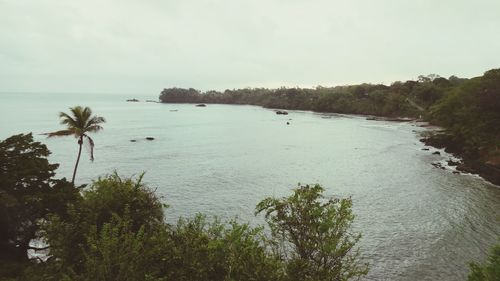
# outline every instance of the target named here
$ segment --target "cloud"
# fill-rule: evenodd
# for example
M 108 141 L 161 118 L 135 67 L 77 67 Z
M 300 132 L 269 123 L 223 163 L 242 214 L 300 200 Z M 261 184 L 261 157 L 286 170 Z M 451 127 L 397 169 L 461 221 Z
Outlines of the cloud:
M 176 1 L 88 0 L 84 1 L 50 0 L 0 0 L 0 91 L 119 92 L 158 92 L 164 87 L 176 86 L 216 89 L 251 86 L 302 86 L 327 85 L 366 82 L 386 82 L 415 78 L 418 74 L 437 73 L 443 75 L 473 76 L 500 65 L 500 40 L 496 34 L 500 27 L 500 18 L 495 14 L 500 8 L 500 2 L 487 0 L 471 1 L 397 1 L 393 0 L 321 1 L 276 0 L 232 1 L 228 0 Z

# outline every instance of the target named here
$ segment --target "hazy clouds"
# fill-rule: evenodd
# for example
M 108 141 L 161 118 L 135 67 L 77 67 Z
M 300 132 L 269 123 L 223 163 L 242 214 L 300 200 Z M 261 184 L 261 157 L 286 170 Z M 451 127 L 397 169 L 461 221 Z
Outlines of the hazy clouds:
M 491 68 L 500 67 L 500 0 L 413 0 L 355 0 L 351 1 L 279 0 L 261 0 L 245 1 L 231 0 L 193 1 L 151 0 L 147 1 L 117 0 L 0 0 L 0 91 L 117 92 L 157 93 L 164 87 L 178 86 L 205 89 L 219 89 L 250 86 L 255 87 L 335 85 L 362 82 L 386 82 L 415 78 L 420 74 L 436 73 L 445 76 L 454 74 L 465 77 L 476 76 Z

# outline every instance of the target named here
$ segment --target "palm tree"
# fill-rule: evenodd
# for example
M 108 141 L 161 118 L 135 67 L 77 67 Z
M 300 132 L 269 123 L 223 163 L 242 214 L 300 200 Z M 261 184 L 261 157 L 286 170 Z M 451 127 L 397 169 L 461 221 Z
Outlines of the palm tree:
M 81 154 L 83 141 L 87 140 L 90 147 L 90 161 L 94 160 L 93 154 L 94 142 L 88 134 L 89 133 L 97 132 L 103 129 L 100 124 L 105 123 L 105 118 L 97 116 L 92 116 L 92 110 L 88 107 L 75 106 L 70 108 L 72 116 L 62 112 L 59 113 L 60 123 L 67 126 L 67 129 L 45 134 L 49 137 L 66 136 L 73 136 L 78 139 L 79 149 L 77 158 L 72 177 L 72 183 L 74 184 L 75 177 Z

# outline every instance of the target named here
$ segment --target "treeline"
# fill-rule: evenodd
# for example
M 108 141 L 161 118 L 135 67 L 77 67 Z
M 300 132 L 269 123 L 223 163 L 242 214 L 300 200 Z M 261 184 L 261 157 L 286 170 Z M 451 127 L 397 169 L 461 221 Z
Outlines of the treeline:
M 252 88 L 226 90 L 222 92 L 216 91 L 201 92 L 195 89 L 169 88 L 162 91 L 160 97 L 160 102 L 171 103 L 207 103 L 256 105 L 271 108 L 306 110 L 352 114 L 363 114 L 381 116 L 392 116 L 419 117 L 426 109 L 437 101 L 450 89 L 462 83 L 467 80 L 453 76 L 448 79 L 433 75 L 419 77 L 418 81 L 395 82 L 389 86 L 378 84 L 364 84 L 347 86 L 306 88 L 280 88 L 276 89 Z
M 57 165 L 48 163 L 47 157 L 50 153 L 45 145 L 33 141 L 32 135 L 20 134 L 0 142 L 0 280 L 49 280 L 102 281 L 108 280 L 155 281 L 173 280 L 178 281 L 272 280 L 285 281 L 355 280 L 367 273 L 369 267 L 360 261 L 357 243 L 361 236 L 352 231 L 351 225 L 354 218 L 351 199 L 322 198 L 323 187 L 316 185 L 298 186 L 290 197 L 265 199 L 256 206 L 256 214 L 264 214 L 268 231 L 233 220 L 226 222 L 210 219 L 201 214 L 193 218 L 181 218 L 176 222 L 165 222 L 164 212 L 168 210 L 151 188 L 142 183 L 142 175 L 136 179 L 122 178 L 115 174 L 96 180 L 87 186 L 76 187 L 64 179 L 53 179 Z M 29 250 L 42 255 L 26 255 Z
M 432 136 L 425 142 L 440 147 L 446 147 L 450 152 L 455 153 L 464 158 L 467 165 L 464 170 L 478 173 L 494 183 L 500 184 L 500 69 L 494 69 L 486 72 L 483 76 L 467 79 L 452 76 L 447 79 L 434 74 L 419 77 L 416 81 L 395 82 L 388 86 L 380 84 L 364 84 L 347 86 L 306 88 L 280 88 L 276 89 L 252 88 L 226 90 L 222 92 L 214 91 L 201 92 L 195 89 L 168 88 L 161 92 L 160 101 L 166 103 L 201 103 L 246 104 L 274 108 L 305 110 L 350 114 L 360 114 L 391 117 L 407 117 L 423 119 L 446 129 L 444 133 Z

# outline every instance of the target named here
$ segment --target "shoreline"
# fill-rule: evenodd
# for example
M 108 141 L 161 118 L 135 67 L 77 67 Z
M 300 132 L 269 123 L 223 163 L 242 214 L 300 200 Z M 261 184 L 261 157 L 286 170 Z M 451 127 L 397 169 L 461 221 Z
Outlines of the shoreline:
M 410 117 L 378 116 L 369 114 L 349 113 L 329 112 L 287 108 L 277 108 L 267 107 L 260 105 L 237 103 L 239 104 L 223 103 L 205 103 L 207 104 L 230 105 L 243 105 L 256 106 L 271 110 L 280 110 L 303 111 L 314 113 L 327 113 L 359 117 L 372 121 L 399 122 L 405 123 L 409 122 L 422 123 L 415 125 L 424 128 L 434 128 L 434 130 L 430 131 L 428 136 L 424 136 L 418 140 L 428 146 L 440 149 L 444 149 L 444 151 L 459 159 L 459 163 L 453 163 L 455 170 L 461 173 L 476 175 L 489 183 L 500 187 L 500 167 L 497 168 L 492 165 L 488 165 L 488 161 L 484 161 L 480 158 L 476 158 L 468 157 L 460 151 L 461 149 L 448 140 L 442 139 L 435 136 L 443 136 L 444 129 L 420 118 Z M 159 104 L 190 104 L 195 105 L 199 103 L 183 102 L 164 102 L 160 101 Z
M 456 165 L 456 170 L 465 173 L 477 175 L 487 182 L 496 186 L 500 187 L 500 167 L 494 167 L 500 163 L 492 163 L 488 158 L 483 158 L 479 156 L 471 156 L 467 155 L 462 151 L 461 147 L 449 139 L 451 138 L 441 131 L 437 131 L 435 132 L 431 132 L 431 134 L 420 139 L 420 141 L 426 145 L 439 149 L 444 149 L 444 151 L 461 160 Z

